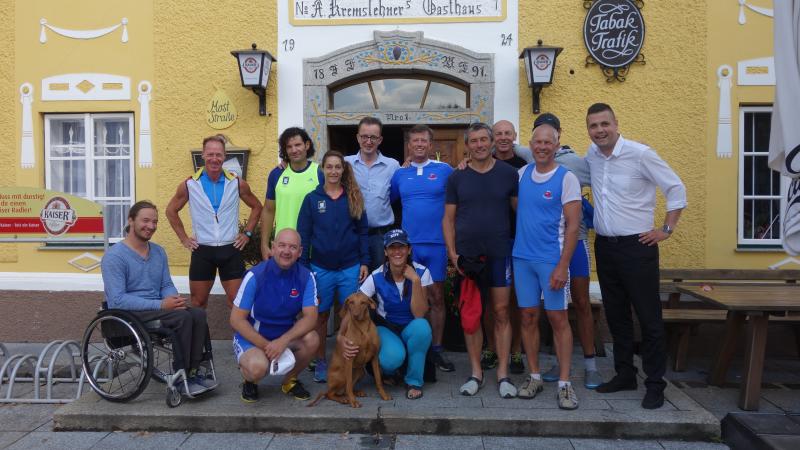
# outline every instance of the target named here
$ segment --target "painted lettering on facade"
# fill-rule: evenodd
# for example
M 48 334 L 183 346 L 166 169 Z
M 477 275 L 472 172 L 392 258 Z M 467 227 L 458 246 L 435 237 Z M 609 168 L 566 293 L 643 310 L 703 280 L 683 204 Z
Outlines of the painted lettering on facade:
M 311 25 L 330 25 L 380 23 L 469 22 L 492 21 L 503 21 L 506 15 L 506 0 L 289 0 L 290 22 L 294 26 Z

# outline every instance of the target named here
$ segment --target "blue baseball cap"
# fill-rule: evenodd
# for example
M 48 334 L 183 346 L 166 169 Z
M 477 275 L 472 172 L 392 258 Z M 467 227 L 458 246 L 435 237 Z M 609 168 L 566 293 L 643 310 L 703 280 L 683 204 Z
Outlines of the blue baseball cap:
M 541 125 L 546 124 L 553 126 L 557 130 L 561 129 L 560 125 L 560 121 L 557 116 L 551 113 L 547 112 L 542 114 L 537 117 L 534 123 L 534 129 Z
M 389 231 L 384 235 L 383 239 L 385 248 L 393 244 L 398 243 L 405 245 L 411 245 L 407 234 L 404 230 L 400 229 L 394 229 Z

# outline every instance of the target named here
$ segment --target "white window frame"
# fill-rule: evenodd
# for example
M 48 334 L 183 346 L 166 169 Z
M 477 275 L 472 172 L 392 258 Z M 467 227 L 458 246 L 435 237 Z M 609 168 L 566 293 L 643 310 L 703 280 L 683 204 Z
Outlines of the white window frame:
M 45 178 L 46 189 L 51 189 L 51 132 L 50 128 L 51 120 L 58 120 L 83 118 L 85 138 L 85 156 L 83 160 L 85 165 L 87 195 L 85 199 L 97 202 L 114 201 L 123 201 L 127 200 L 129 205 L 133 205 L 135 198 L 135 167 L 134 163 L 135 155 L 134 113 L 63 113 L 59 114 L 44 114 L 44 128 Z M 105 197 L 95 196 L 95 154 L 94 150 L 95 144 L 94 119 L 128 119 L 128 130 L 130 138 L 130 155 L 126 157 L 106 157 L 102 159 L 129 159 L 130 176 L 129 197 Z M 109 236 L 109 242 L 118 242 L 124 238 Z
M 737 211 L 737 242 L 739 246 L 746 247 L 780 247 L 783 234 L 783 215 L 785 211 L 786 201 L 786 194 L 789 184 L 788 179 L 782 175 L 780 178 L 780 195 L 779 216 L 777 222 L 780 227 L 780 236 L 776 239 L 756 239 L 744 237 L 744 205 L 746 199 L 774 199 L 774 196 L 754 195 L 749 195 L 745 198 L 744 191 L 745 143 L 745 115 L 749 113 L 773 112 L 773 106 L 741 106 L 739 110 L 739 149 Z M 762 152 L 748 153 L 748 155 L 768 155 L 768 148 Z

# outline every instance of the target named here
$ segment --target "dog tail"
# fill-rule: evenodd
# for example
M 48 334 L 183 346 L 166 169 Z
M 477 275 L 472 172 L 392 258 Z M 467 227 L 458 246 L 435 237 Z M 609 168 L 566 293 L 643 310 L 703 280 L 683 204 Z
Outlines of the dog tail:
M 309 407 L 312 407 L 316 405 L 326 394 L 326 392 L 321 392 L 314 400 L 307 405 L 305 406 Z

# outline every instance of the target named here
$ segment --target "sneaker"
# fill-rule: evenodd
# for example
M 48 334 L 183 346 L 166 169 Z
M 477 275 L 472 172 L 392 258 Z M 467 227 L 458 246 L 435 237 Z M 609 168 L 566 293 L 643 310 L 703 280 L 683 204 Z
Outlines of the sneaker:
M 588 389 L 595 389 L 603 383 L 602 377 L 598 371 L 594 370 L 586 370 L 584 378 L 584 386 Z
M 317 364 L 318 360 L 317 358 L 313 358 L 306 369 L 310 372 L 314 372 L 315 368 Z
M 319 359 L 314 369 L 314 373 L 313 380 L 318 383 L 323 383 L 327 382 L 327 361 L 323 359 Z
M 525 368 L 523 360 L 522 353 L 520 352 L 516 352 L 511 354 L 509 366 L 509 371 L 513 374 L 521 374 L 525 372 Z
M 433 362 L 436 367 L 440 370 L 444 372 L 454 372 L 455 368 L 453 363 L 447 359 L 443 352 L 433 352 Z
M 498 358 L 496 353 L 492 351 L 487 349 L 482 351 L 480 364 L 482 369 L 486 370 L 488 369 L 492 369 L 496 367 L 498 363 Z
M 498 390 L 501 398 L 508 399 L 513 398 L 517 396 L 517 389 L 514 385 L 509 378 L 503 378 L 498 381 Z
M 664 395 L 662 390 L 654 390 L 648 389 L 644 398 L 641 405 L 645 409 L 657 409 L 664 405 Z
M 247 381 L 243 381 L 242 388 L 241 399 L 243 402 L 250 403 L 256 402 L 258 399 L 258 384 Z
M 568 384 L 558 389 L 557 396 L 558 408 L 568 410 L 573 410 L 578 408 L 578 401 L 574 389 L 571 384 Z
M 635 390 L 637 389 L 637 382 L 635 378 L 628 380 L 622 378 L 618 375 L 615 375 L 610 381 L 600 384 L 596 389 L 597 392 L 602 393 L 612 393 L 620 391 Z
M 468 396 L 472 396 L 476 395 L 479 390 L 483 385 L 484 381 L 483 379 L 478 379 L 474 376 L 470 376 L 466 382 L 460 387 L 459 392 L 463 395 Z
M 281 388 L 282 392 L 293 397 L 298 400 L 307 400 L 310 398 L 310 394 L 304 387 L 300 381 L 294 378 L 288 382 L 282 385 Z
M 533 399 L 537 394 L 543 390 L 543 381 L 539 379 L 535 379 L 534 377 L 529 375 L 528 377 L 519 390 L 517 396 L 523 399 Z
M 560 375 L 560 370 L 558 365 L 556 364 L 549 370 L 542 375 L 542 380 L 546 382 L 554 382 L 559 381 Z

